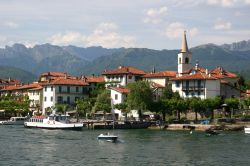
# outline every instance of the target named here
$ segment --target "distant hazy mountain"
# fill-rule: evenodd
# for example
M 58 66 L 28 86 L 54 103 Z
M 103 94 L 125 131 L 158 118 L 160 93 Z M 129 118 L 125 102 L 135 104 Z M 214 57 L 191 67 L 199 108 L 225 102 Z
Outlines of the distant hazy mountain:
M 177 70 L 177 55 L 180 50 L 156 50 L 144 48 L 130 48 L 108 49 L 100 47 L 92 47 L 84 48 L 72 46 L 66 46 L 62 47 L 49 44 L 37 45 L 32 48 L 27 48 L 21 44 L 14 44 L 12 47 L 6 46 L 6 48 L 0 50 L 0 65 L 17 67 L 33 73 L 37 75 L 43 72 L 52 71 L 58 71 L 67 72 L 71 74 L 78 75 L 83 74 L 87 75 L 94 74 L 101 74 L 106 69 L 110 69 L 115 68 L 120 65 L 125 65 L 137 67 L 146 71 L 151 71 L 154 66 L 158 70 Z M 191 63 L 195 64 L 197 60 L 201 66 L 210 69 L 218 66 L 222 66 L 227 70 L 245 73 L 250 77 L 250 73 L 245 71 L 250 71 L 250 56 L 249 41 L 245 42 L 243 41 L 236 44 L 227 44 L 220 46 L 212 44 L 201 45 L 190 49 L 193 55 Z
M 143 69 L 150 72 L 155 65 L 156 70 L 177 70 L 177 55 L 180 50 L 161 50 L 161 51 L 149 49 L 141 48 L 143 49 L 137 48 L 131 48 L 121 53 L 115 53 L 111 55 L 107 56 L 100 57 L 89 63 L 85 67 L 81 69 L 81 72 L 87 74 L 91 73 L 95 73 L 99 74 L 106 69 L 114 68 L 120 65 L 125 65 L 134 66 Z M 212 44 L 205 45 L 199 46 L 191 49 L 192 55 L 192 60 L 193 66 L 197 61 L 202 66 L 206 68 L 211 69 L 217 66 L 222 66 L 228 70 L 240 72 L 241 71 L 250 69 L 250 51 L 232 51 L 228 50 L 216 45 Z
M 5 66 L 0 66 L 0 79 L 8 79 L 8 78 L 21 80 L 23 82 L 27 82 L 25 83 L 35 81 L 37 79 L 37 75 L 36 77 L 35 75 L 31 73 L 18 68 Z
M 69 52 L 66 51 L 61 47 L 48 44 L 38 45 L 32 48 L 26 48 L 24 45 L 20 44 L 15 44 L 11 47 L 7 46 L 3 49 L 0 49 L 0 65 L 17 67 L 33 73 L 35 74 L 39 74 L 43 72 L 50 71 L 57 71 L 68 72 L 73 74 L 77 74 L 76 71 L 87 63 L 87 61 L 69 53 Z
M 221 47 L 229 50 L 236 51 L 243 51 L 250 50 L 250 40 L 247 41 L 243 40 L 245 41 L 236 42 L 231 44 L 227 44 L 221 45 Z
M 71 54 L 88 61 L 92 61 L 97 58 L 103 56 L 109 55 L 117 52 L 121 52 L 125 50 L 125 48 L 113 49 L 108 49 L 101 47 L 88 47 L 86 48 L 78 47 L 70 45 L 71 46 L 67 46 L 61 47 L 65 50 Z

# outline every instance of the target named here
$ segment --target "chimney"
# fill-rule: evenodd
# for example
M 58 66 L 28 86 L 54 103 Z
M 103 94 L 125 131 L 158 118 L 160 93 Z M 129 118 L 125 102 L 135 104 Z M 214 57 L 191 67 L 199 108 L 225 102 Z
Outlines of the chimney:
M 67 79 L 67 73 L 65 73 L 65 79 Z
M 199 61 L 197 60 L 196 59 L 195 70 L 198 70 L 199 66 Z
M 208 73 L 208 69 L 205 70 L 207 76 Z

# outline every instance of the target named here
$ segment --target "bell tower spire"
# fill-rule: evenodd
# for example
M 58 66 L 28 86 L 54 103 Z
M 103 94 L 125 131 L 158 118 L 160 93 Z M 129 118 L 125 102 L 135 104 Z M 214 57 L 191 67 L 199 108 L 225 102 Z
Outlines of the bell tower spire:
M 182 53 L 189 52 L 187 42 L 186 35 L 186 31 L 184 31 L 183 35 L 182 44 L 181 51 Z
M 180 52 L 178 55 L 178 75 L 180 76 L 182 75 L 186 72 L 191 69 L 191 60 L 192 56 L 191 52 L 189 52 L 186 36 L 186 31 L 184 31 L 182 40 L 182 44 Z

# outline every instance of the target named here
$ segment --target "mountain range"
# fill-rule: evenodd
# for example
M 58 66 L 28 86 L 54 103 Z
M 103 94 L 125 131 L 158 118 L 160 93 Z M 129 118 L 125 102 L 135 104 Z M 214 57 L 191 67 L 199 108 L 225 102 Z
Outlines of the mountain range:
M 31 79 L 36 76 L 44 72 L 55 71 L 67 72 L 74 75 L 82 75 L 101 74 L 106 69 L 110 69 L 115 68 L 120 65 L 133 66 L 150 72 L 154 66 L 158 71 L 163 70 L 177 70 L 177 55 L 180 50 L 156 50 L 145 48 L 119 48 L 109 49 L 101 47 L 91 47 L 85 48 L 73 46 L 59 46 L 48 44 L 37 45 L 32 48 L 28 48 L 21 44 L 14 44 L 12 47 L 8 46 L 0 49 L 0 67 L 2 65 L 0 78 L 8 71 L 13 67 L 11 70 L 12 72 L 16 70 L 19 74 L 14 75 L 16 78 L 20 73 L 27 71 L 26 74 L 28 73 L 32 75 Z M 192 64 L 198 63 L 203 67 L 210 69 L 217 66 L 221 66 L 228 70 L 235 72 L 242 73 L 249 78 L 250 78 L 250 54 L 250 40 L 229 44 L 218 45 L 212 44 L 201 45 L 190 49 L 192 53 Z M 4 68 L 8 68 L 8 70 L 4 70 Z

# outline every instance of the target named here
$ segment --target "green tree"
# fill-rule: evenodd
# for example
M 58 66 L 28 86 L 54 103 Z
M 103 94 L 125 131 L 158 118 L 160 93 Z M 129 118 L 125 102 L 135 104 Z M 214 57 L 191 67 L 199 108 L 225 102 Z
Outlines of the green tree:
M 87 114 L 91 112 L 92 106 L 91 102 L 89 98 L 85 98 L 87 99 L 80 99 L 76 101 L 76 106 L 77 116 L 78 114 L 77 119 L 78 122 L 79 120 L 79 115 L 80 117 L 85 116 L 87 119 Z
M 111 110 L 111 104 L 110 91 L 108 90 L 104 90 L 102 93 L 98 94 L 94 107 L 94 108 L 95 113 L 97 111 L 104 111 L 104 115 L 106 112 L 110 112 Z
M 215 119 L 214 118 L 214 109 L 219 108 L 221 104 L 221 98 L 219 97 L 215 97 L 213 98 L 208 98 L 203 101 L 203 105 L 205 106 L 203 106 L 205 109 L 207 114 L 210 115 L 211 120 Z
M 128 90 L 129 88 L 130 92 L 128 95 L 127 100 L 128 107 L 131 111 L 131 109 L 135 109 L 138 110 L 139 118 L 141 122 L 142 120 L 142 111 L 150 108 L 151 103 L 153 102 L 152 98 L 153 98 L 152 90 L 151 90 L 149 82 L 145 81 L 137 81 L 139 82 L 135 82 L 128 85 Z
M 234 109 L 240 108 L 239 107 L 239 100 L 235 98 L 227 98 L 227 100 L 226 98 L 224 102 L 230 110 L 230 118 L 232 118 L 232 116 L 234 113 Z
M 192 111 L 195 112 L 195 120 L 197 123 L 198 119 L 198 112 L 200 112 L 202 108 L 201 103 L 202 105 L 201 100 L 202 99 L 195 97 L 194 97 L 190 99 L 189 104 L 190 109 L 194 110 Z

